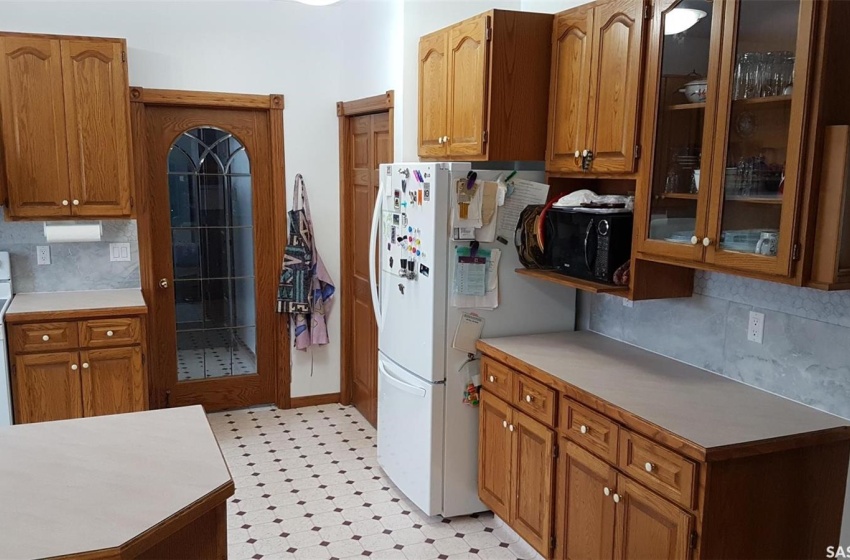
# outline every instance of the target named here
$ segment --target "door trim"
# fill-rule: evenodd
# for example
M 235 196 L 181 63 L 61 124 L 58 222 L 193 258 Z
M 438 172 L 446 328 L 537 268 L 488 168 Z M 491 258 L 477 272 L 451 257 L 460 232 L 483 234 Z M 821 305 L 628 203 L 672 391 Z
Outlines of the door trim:
M 271 187 L 276 194 L 274 212 L 275 258 L 281 259 L 286 245 L 286 230 L 287 220 L 284 151 L 284 124 L 283 120 L 284 96 L 279 94 L 264 95 L 149 89 L 131 86 L 130 91 L 134 164 L 133 175 L 133 195 L 136 202 L 132 217 L 137 220 L 139 247 L 139 258 L 142 292 L 146 300 L 150 302 L 157 287 L 157 280 L 154 274 L 154 257 L 151 239 L 152 218 L 149 200 L 152 190 L 148 180 L 148 147 L 143 132 L 146 119 L 145 110 L 147 106 L 165 106 L 224 109 L 246 109 L 267 112 L 270 135 L 270 154 L 275 155 L 271 164 Z M 288 316 L 278 313 L 276 327 L 277 352 L 274 357 L 275 365 L 273 369 L 275 391 L 274 404 L 279 408 L 291 408 L 290 392 L 291 374 Z M 166 406 L 165 393 L 159 385 L 160 376 L 150 371 L 148 386 L 150 408 L 162 408 Z M 149 314 L 147 320 L 148 333 L 155 327 L 152 323 L 153 314 Z M 151 347 L 151 352 L 158 350 Z
M 348 171 L 350 118 L 373 113 L 388 112 L 390 143 L 393 147 L 393 160 L 395 155 L 394 148 L 394 90 L 388 90 L 385 94 L 349 101 L 339 101 L 336 106 L 339 123 L 339 155 L 340 201 L 349 201 L 353 194 Z M 353 273 L 353 253 L 348 245 L 344 243 L 341 246 L 340 260 L 341 268 L 341 347 L 340 374 L 340 403 L 347 405 L 351 404 L 351 370 L 350 365 L 353 355 L 353 284 L 351 280 Z M 353 224 L 353 206 L 349 204 L 340 204 L 340 232 L 347 232 Z

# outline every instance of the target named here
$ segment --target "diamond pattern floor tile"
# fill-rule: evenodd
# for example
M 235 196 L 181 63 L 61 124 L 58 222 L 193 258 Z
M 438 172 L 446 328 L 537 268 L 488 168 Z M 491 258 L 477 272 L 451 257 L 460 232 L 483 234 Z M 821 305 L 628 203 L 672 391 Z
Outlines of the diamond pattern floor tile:
M 269 406 L 207 415 L 236 483 L 236 492 L 228 504 L 228 556 L 230 560 L 326 559 L 453 560 L 522 559 L 539 560 L 540 556 L 499 519 L 488 513 L 456 518 L 429 517 L 408 501 L 383 472 L 376 461 L 376 432 L 353 407 L 327 405 L 284 411 Z

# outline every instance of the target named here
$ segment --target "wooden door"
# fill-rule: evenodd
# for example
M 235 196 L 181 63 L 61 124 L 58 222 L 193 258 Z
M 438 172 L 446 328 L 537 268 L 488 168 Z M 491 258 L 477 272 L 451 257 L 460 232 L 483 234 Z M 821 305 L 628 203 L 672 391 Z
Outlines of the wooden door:
M 515 410 L 512 414 L 513 420 L 512 462 L 511 469 L 513 492 L 510 520 L 515 531 L 544 556 L 548 557 L 550 552 L 552 523 L 551 513 L 552 509 L 554 459 L 554 452 L 556 437 L 553 431 L 539 422 Z
M 369 269 L 370 230 L 371 220 L 379 187 L 378 166 L 383 163 L 392 163 L 392 148 L 389 112 L 355 116 L 349 119 L 349 138 L 347 143 L 350 153 L 347 160 L 352 206 L 350 218 L 346 223 L 350 229 L 342 236 L 351 242 L 351 247 L 344 249 L 345 258 L 349 260 L 350 282 L 352 299 L 350 323 L 346 326 L 352 330 L 344 335 L 351 337 L 350 354 L 347 358 L 351 383 L 350 388 L 350 401 L 374 427 L 377 422 L 377 369 L 378 335 L 372 306 Z
M 57 352 L 42 354 L 20 355 L 14 359 L 13 382 L 15 423 L 27 423 L 78 418 L 83 416 L 78 352 Z
M 490 16 L 485 14 L 456 25 L 449 29 L 448 100 L 447 156 L 481 156 L 485 154 L 485 137 L 488 108 L 488 78 L 489 46 L 488 31 L 490 24 Z
M 554 557 L 572 560 L 613 559 L 615 520 L 615 505 L 612 495 L 616 492 L 617 474 L 613 468 L 569 440 L 561 437 L 558 470 L 558 499 L 556 505 L 556 518 L 557 548 Z
M 82 351 L 80 355 L 83 403 L 83 410 L 85 417 L 130 412 L 145 410 L 147 386 L 142 359 L 142 352 L 139 346 L 134 347 L 101 349 Z
M 72 211 L 75 216 L 130 216 L 130 175 L 129 96 L 125 49 L 123 44 L 115 41 L 63 40 L 61 45 L 64 86 L 66 127 L 68 132 L 68 153 Z
M 620 560 L 687 560 L 691 557 L 690 538 L 694 517 L 625 476 L 618 475 L 617 492 L 620 498 L 617 508 L 615 547 L 615 559 Z
M 512 468 L 512 424 L 512 410 L 510 406 L 487 391 L 482 391 L 479 409 L 479 453 L 478 462 L 479 466 L 478 487 L 479 499 L 497 515 L 506 521 L 510 519 Z
M 66 129 L 60 46 L 59 40 L 31 37 L 0 37 L 0 110 L 2 117 L 2 139 L 10 214 L 15 217 L 37 217 L 66 216 L 70 214 L 68 180 L 68 158 L 66 144 Z
M 584 6 L 556 15 L 553 27 L 548 140 L 547 153 L 547 170 L 572 172 L 581 171 L 581 159 L 576 155 L 591 147 L 587 128 L 589 92 L 592 53 L 591 46 L 593 27 L 593 6 Z
M 448 31 L 442 31 L 422 37 L 419 43 L 419 78 L 418 155 L 422 157 L 434 158 L 446 155 L 446 145 L 444 139 L 447 133 L 448 75 Z
M 272 165 L 282 165 L 283 153 L 271 154 L 269 110 L 225 109 L 146 104 L 137 134 L 144 134 L 146 193 L 151 249 L 150 272 L 156 286 L 148 300 L 149 318 L 150 369 L 152 376 L 151 406 L 179 406 L 202 403 L 208 411 L 274 402 L 279 337 L 288 336 L 279 330 L 276 302 L 281 258 L 275 233 L 286 226 L 277 221 L 275 211 L 285 193 L 272 187 Z
M 593 28 L 592 72 L 589 97 L 590 113 L 588 128 L 592 136 L 590 143 L 593 153 L 592 171 L 596 173 L 609 173 L 632 172 L 635 167 L 635 149 L 637 137 L 642 63 L 643 12 L 644 6 L 643 0 L 609 0 L 594 7 Z

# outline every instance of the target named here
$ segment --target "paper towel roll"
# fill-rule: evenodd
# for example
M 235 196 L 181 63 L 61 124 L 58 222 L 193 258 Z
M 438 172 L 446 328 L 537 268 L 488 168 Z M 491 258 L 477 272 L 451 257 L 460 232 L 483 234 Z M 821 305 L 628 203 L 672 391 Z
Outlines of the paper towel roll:
M 97 242 L 102 240 L 102 222 L 99 221 L 95 222 L 44 222 L 44 233 L 47 243 L 80 242 Z

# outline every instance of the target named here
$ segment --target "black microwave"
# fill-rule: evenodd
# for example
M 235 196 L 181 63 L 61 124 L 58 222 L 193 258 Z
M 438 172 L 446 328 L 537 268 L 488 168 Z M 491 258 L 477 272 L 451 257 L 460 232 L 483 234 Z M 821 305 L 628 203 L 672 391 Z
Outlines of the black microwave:
M 545 214 L 544 229 L 544 252 L 545 262 L 559 272 L 570 276 L 599 282 L 612 283 L 615 271 L 630 259 L 633 222 L 633 213 L 619 209 L 558 208 L 553 207 Z

